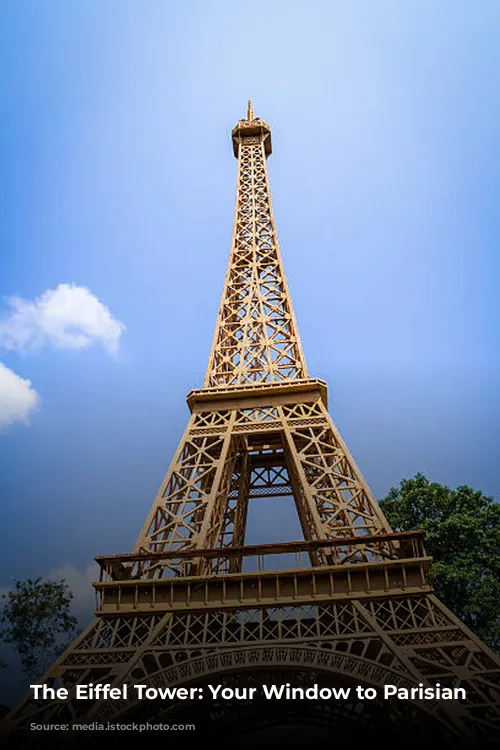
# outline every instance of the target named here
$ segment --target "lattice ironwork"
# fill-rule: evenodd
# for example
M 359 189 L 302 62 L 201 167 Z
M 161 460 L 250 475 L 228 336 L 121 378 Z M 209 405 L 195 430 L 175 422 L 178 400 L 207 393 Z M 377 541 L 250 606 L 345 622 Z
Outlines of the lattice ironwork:
M 231 134 L 238 165 L 236 214 L 229 265 L 204 387 L 187 395 L 191 418 L 131 555 L 101 557 L 97 617 L 42 678 L 45 683 L 72 689 L 79 683 L 139 683 L 154 686 L 201 684 L 206 680 L 250 679 L 252 674 L 294 675 L 299 682 L 310 678 L 378 686 L 388 683 L 401 687 L 441 685 L 466 688 L 466 701 L 439 702 L 434 700 L 399 702 L 390 708 L 393 728 L 404 712 L 413 722 L 442 727 L 445 736 L 479 740 L 500 735 L 500 660 L 435 598 L 427 576 L 430 560 L 426 555 L 421 532 L 393 533 L 328 413 L 325 382 L 308 377 L 278 247 L 265 160 L 271 152 L 271 129 L 249 109 L 247 119 L 240 121 Z M 114 720 L 140 710 L 133 699 L 89 704 L 73 700 L 40 704 L 27 695 L 2 724 L 15 740 L 27 734 L 35 744 L 39 735 L 26 729 L 31 721 Z M 248 503 L 288 495 L 294 499 L 304 540 L 272 545 L 244 546 Z M 176 705 L 151 706 L 151 716 L 176 716 Z M 223 704 L 213 704 L 211 715 L 226 723 L 229 714 Z M 275 561 L 282 555 L 295 556 L 296 565 L 282 570 Z M 337 707 L 330 717 L 340 721 L 353 716 Z M 256 569 L 247 572 L 242 564 L 250 559 Z
M 458 724 L 462 733 L 482 736 L 499 729 L 498 698 L 500 694 L 500 667 L 493 656 L 431 595 L 396 597 L 389 593 L 387 597 L 366 603 L 354 600 L 335 603 L 282 605 L 271 607 L 247 607 L 239 610 L 206 612 L 199 611 L 98 618 L 53 667 L 46 681 L 54 686 L 74 688 L 76 684 L 106 682 L 118 685 L 124 682 L 145 684 L 154 687 L 189 683 L 204 676 L 222 675 L 227 671 L 252 669 L 260 665 L 287 667 L 292 670 L 311 669 L 321 675 L 343 677 L 366 686 L 388 684 L 409 688 L 419 684 L 432 685 L 437 680 L 444 686 L 465 687 L 469 701 L 448 707 L 435 700 L 416 701 L 418 707 L 451 731 Z M 127 701 L 97 702 L 86 714 L 86 720 L 116 720 L 125 710 L 129 711 L 136 698 L 130 697 Z M 81 702 L 73 700 L 50 703 L 50 720 L 60 722 L 82 718 Z M 19 708 L 17 723 L 27 716 L 34 722 L 42 713 L 46 722 L 47 705 L 29 699 Z M 400 648 L 403 638 L 410 647 Z
M 267 405 L 265 393 L 259 392 L 255 398 L 247 398 L 245 408 L 236 398 L 227 409 L 193 413 L 177 455 L 166 476 L 136 547 L 135 552 L 162 552 L 222 546 L 239 546 L 243 543 L 248 497 L 293 495 L 305 539 L 331 539 L 387 533 L 390 529 L 368 487 L 336 429 L 317 390 L 314 401 L 281 405 L 278 395 L 269 394 Z M 373 551 L 368 544 L 366 549 L 346 550 L 344 557 L 353 561 L 373 559 Z M 170 561 L 169 568 L 176 573 L 181 562 Z M 394 553 L 389 545 L 382 555 L 389 556 Z M 239 522 L 235 528 L 234 519 L 238 513 Z M 327 555 L 322 557 L 325 563 L 331 562 Z M 317 552 L 313 562 L 323 553 Z
M 266 163 L 266 157 L 270 151 L 270 128 L 261 119 L 240 121 L 233 134 L 238 161 L 237 194 L 233 238 L 227 274 L 205 383 L 205 387 L 252 383 L 262 383 L 308 377 L 279 249 L 271 202 Z

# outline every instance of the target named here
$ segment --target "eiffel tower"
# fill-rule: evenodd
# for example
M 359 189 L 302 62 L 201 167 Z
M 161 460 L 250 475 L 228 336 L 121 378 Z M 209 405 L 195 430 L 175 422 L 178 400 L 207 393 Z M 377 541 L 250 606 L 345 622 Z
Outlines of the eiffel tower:
M 249 101 L 247 116 L 232 129 L 232 142 L 238 165 L 235 218 L 229 262 L 204 385 L 188 394 L 189 422 L 132 553 L 96 558 L 100 568 L 95 619 L 40 680 L 49 686 L 69 688 L 68 700 L 35 701 L 31 692 L 10 713 L 3 723 L 15 745 L 27 738 L 36 745 L 43 734 L 27 729 L 30 723 L 198 720 L 215 735 L 236 737 L 238 732 L 270 728 L 274 723 L 334 727 L 338 737 L 352 738 L 359 729 L 379 728 L 385 738 L 408 735 L 408 726 L 417 737 L 440 736 L 456 744 L 459 740 L 482 743 L 500 736 L 500 660 L 437 599 L 427 576 L 431 560 L 425 552 L 422 532 L 393 532 L 329 415 L 326 382 L 308 376 L 277 240 L 266 163 L 272 149 L 270 126 L 254 114 Z M 75 685 L 86 684 L 173 686 L 288 684 L 293 685 L 360 685 L 381 690 L 383 685 L 465 688 L 466 700 L 418 699 L 411 700 L 289 701 L 139 701 L 131 694 L 119 700 L 75 700 Z M 249 500 L 293 497 L 304 540 L 272 544 L 244 545 Z M 82 734 L 79 743 L 94 742 L 95 733 Z

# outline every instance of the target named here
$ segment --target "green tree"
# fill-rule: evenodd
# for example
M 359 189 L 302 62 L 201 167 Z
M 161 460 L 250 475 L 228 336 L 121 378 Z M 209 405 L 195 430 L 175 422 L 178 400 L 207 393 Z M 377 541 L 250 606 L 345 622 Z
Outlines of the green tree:
M 63 578 L 57 582 L 44 580 L 40 577 L 34 580 L 16 581 L 13 589 L 3 596 L 7 601 L 2 611 L 0 621 L 1 625 L 0 634 L 5 643 L 10 644 L 20 657 L 23 671 L 27 676 L 38 678 L 42 676 L 52 660 L 59 654 L 64 646 L 63 640 L 74 633 L 77 621 L 70 613 L 70 607 L 73 596 Z
M 500 653 L 500 505 L 491 498 L 464 485 L 455 489 L 436 483 L 432 483 L 421 473 L 411 479 L 402 481 L 399 486 L 390 490 L 387 496 L 380 504 L 394 530 L 422 529 L 426 532 L 425 539 L 426 550 L 434 559 L 431 569 L 431 580 L 440 599 L 474 632 L 487 644 Z

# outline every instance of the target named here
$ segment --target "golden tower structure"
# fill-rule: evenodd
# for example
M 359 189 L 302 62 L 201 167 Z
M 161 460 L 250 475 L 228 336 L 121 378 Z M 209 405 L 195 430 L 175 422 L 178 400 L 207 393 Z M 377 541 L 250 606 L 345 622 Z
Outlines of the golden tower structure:
M 416 699 L 404 701 L 353 701 L 308 705 L 310 722 L 329 724 L 350 737 L 356 726 L 379 726 L 386 738 L 403 726 L 466 741 L 484 741 L 500 734 L 500 660 L 437 599 L 427 576 L 431 560 L 425 553 L 422 532 L 393 533 L 328 413 L 326 382 L 308 375 L 277 240 L 266 162 L 272 150 L 270 126 L 255 115 L 249 102 L 247 116 L 232 129 L 232 141 L 238 164 L 235 218 L 229 262 L 204 385 L 188 394 L 189 422 L 132 553 L 97 558 L 100 567 L 95 618 L 40 681 L 70 691 L 68 700 L 35 701 L 30 693 L 7 715 L 4 725 L 13 739 L 25 736 L 36 742 L 41 736 L 28 730 L 29 722 L 118 722 L 140 716 L 153 720 L 184 716 L 192 721 L 203 714 L 205 703 L 140 702 L 134 699 L 83 701 L 72 698 L 76 684 L 142 684 L 154 687 L 213 684 L 236 685 L 267 683 L 360 685 L 381 689 L 382 685 L 465 688 L 467 700 Z M 285 543 L 245 546 L 245 531 L 249 500 L 293 495 L 304 539 Z M 249 702 L 210 701 L 207 723 L 221 732 L 274 723 L 262 702 L 253 713 Z M 280 723 L 308 722 L 303 702 L 291 701 L 280 713 Z

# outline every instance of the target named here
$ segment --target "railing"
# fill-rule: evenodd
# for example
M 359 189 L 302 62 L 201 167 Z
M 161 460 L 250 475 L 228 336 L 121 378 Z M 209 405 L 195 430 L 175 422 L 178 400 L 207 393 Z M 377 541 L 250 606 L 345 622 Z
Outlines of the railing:
M 286 560 L 285 569 L 298 569 L 311 566 L 318 567 L 363 563 L 367 564 L 401 559 L 424 558 L 426 554 L 423 542 L 424 531 L 411 531 L 386 534 L 315 540 L 270 544 L 208 549 L 181 549 L 157 552 L 146 551 L 134 554 L 95 557 L 100 567 L 100 582 L 145 580 L 177 577 L 214 576 L 222 574 L 261 571 L 284 570 L 279 558 Z M 304 565 L 304 553 L 310 558 Z

